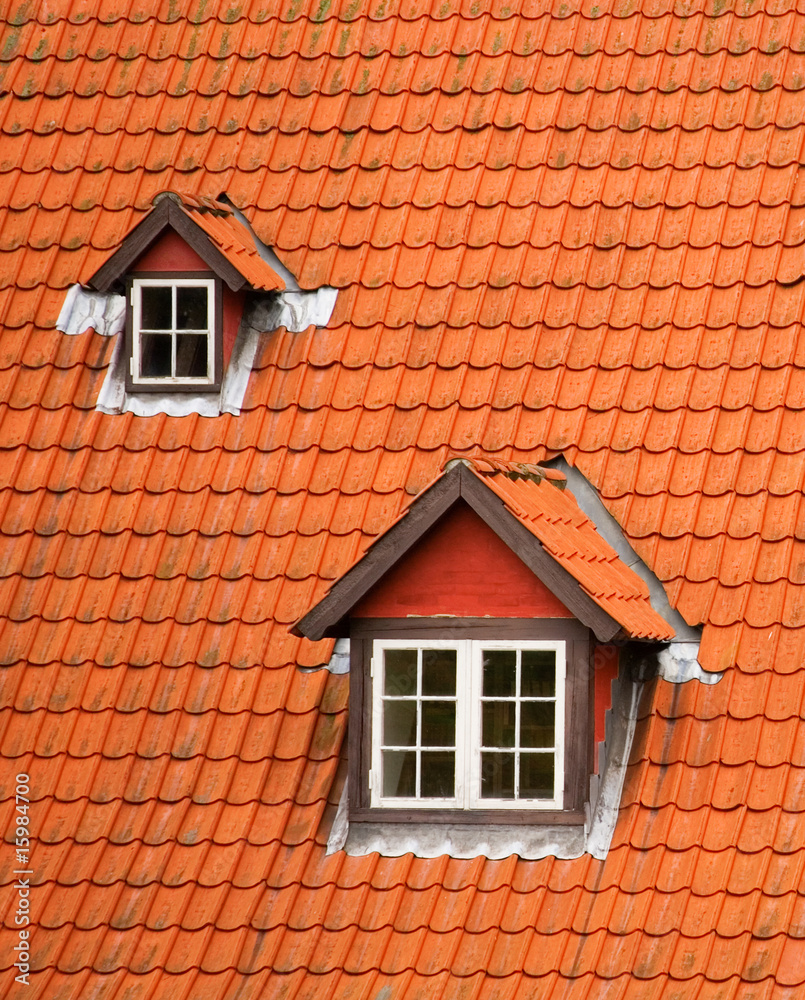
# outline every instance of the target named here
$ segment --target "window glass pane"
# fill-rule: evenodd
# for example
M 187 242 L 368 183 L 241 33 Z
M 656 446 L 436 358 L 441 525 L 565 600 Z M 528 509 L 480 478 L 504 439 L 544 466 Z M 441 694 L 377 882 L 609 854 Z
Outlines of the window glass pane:
M 520 746 L 525 747 L 555 747 L 555 702 L 530 702 L 524 701 L 521 706 L 521 723 Z
M 140 373 L 142 377 L 170 377 L 172 373 L 172 338 L 170 334 L 141 334 L 141 344 Z
M 514 753 L 483 752 L 481 756 L 481 798 L 514 799 Z
M 513 747 L 515 743 L 515 732 L 516 710 L 514 702 L 490 702 L 483 702 L 482 709 L 482 745 L 490 747 Z
M 140 286 L 141 304 L 141 329 L 148 330 L 172 330 L 172 288 L 161 286 Z
M 553 798 L 554 792 L 554 753 L 523 753 L 520 757 L 520 798 Z
M 413 649 L 389 649 L 384 651 L 385 676 L 384 691 L 385 695 L 407 696 L 415 695 L 417 690 L 417 651 Z
M 521 677 L 521 694 L 525 697 L 554 697 L 556 685 L 556 655 L 554 650 L 524 650 L 522 654 Z
M 383 765 L 383 795 L 390 797 L 414 797 L 416 793 L 416 751 L 384 751 L 382 755 Z
M 457 655 L 456 650 L 446 649 L 424 649 L 423 653 L 422 664 L 423 675 L 422 680 L 422 695 L 456 695 L 456 663 Z
M 422 736 L 421 740 L 423 746 L 455 746 L 455 735 L 456 703 L 443 701 L 422 701 Z
M 421 755 L 421 798 L 453 798 L 455 794 L 455 753 L 447 751 L 423 751 Z
M 384 706 L 384 745 L 391 746 L 416 746 L 417 703 L 414 699 L 410 701 L 385 701 Z
M 207 355 L 208 341 L 207 335 L 187 334 L 177 335 L 176 376 L 190 378 L 206 378 L 208 374 L 208 359 Z
M 207 297 L 208 293 L 206 287 L 178 286 L 176 290 L 177 298 L 176 329 L 181 330 L 208 330 L 208 312 Z
M 514 696 L 516 692 L 516 652 L 512 650 L 483 650 L 483 696 Z

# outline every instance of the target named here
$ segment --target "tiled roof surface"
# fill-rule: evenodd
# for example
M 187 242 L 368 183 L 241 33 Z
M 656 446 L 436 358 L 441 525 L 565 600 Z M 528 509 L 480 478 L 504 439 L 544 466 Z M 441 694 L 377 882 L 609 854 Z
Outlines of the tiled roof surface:
M 0 46 L 0 387 L 3 749 L 2 968 L 13 964 L 12 775 L 32 775 L 34 985 L 2 985 L 8 997 L 150 1000 L 510 998 L 795 998 L 805 981 L 803 776 L 805 772 L 805 505 L 802 498 L 805 413 L 804 265 L 805 15 L 796 2 L 529 2 L 525 0 L 291 0 L 285 5 L 138 1 L 13 2 Z M 688 622 L 704 622 L 701 664 L 726 673 L 717 685 L 654 683 L 645 690 L 618 826 L 607 861 L 507 861 L 325 856 L 324 846 L 340 792 L 348 678 L 297 669 L 327 661 L 330 645 L 297 641 L 287 631 L 452 454 L 479 449 L 500 461 L 537 462 L 560 451 L 586 474 Z M 93 409 L 113 346 L 92 331 L 70 339 L 53 328 L 68 285 L 91 276 L 162 190 L 216 197 L 225 191 L 306 288 L 328 283 L 342 289 L 328 329 L 266 337 L 239 418 L 106 416 Z
M 622 626 L 624 633 L 632 638 L 658 641 L 673 639 L 675 630 L 652 608 L 647 585 L 617 554 L 598 532 L 594 524 L 582 511 L 556 472 L 525 464 L 512 464 L 468 459 L 481 479 L 504 503 L 507 509 L 532 533 L 554 560 L 578 582 L 582 588 L 608 615 Z

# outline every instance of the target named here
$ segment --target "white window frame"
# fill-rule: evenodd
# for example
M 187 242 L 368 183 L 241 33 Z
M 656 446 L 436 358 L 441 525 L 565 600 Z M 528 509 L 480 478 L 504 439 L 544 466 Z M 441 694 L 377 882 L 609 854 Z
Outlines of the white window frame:
M 375 639 L 372 645 L 371 675 L 372 693 L 371 732 L 370 806 L 376 808 L 490 810 L 560 810 L 564 808 L 565 752 L 566 733 L 565 712 L 567 673 L 567 643 L 563 640 L 499 640 L 465 639 L 453 640 L 423 639 L 419 640 Z M 531 799 L 527 798 L 506 799 L 481 797 L 482 705 L 483 650 L 550 650 L 554 652 L 556 665 L 554 795 L 550 798 Z M 382 796 L 382 774 L 384 679 L 384 651 L 394 649 L 415 649 L 420 654 L 423 649 L 454 649 L 457 653 L 456 712 L 456 794 L 454 798 L 419 798 Z M 423 749 L 420 742 L 413 749 Z M 421 670 L 417 681 L 421 687 Z
M 170 277 L 161 278 L 147 277 L 139 278 L 133 277 L 130 289 L 130 304 L 132 311 L 130 377 L 133 385 L 146 387 L 159 386 L 210 386 L 216 382 L 217 337 L 216 322 L 216 280 L 212 278 Z M 173 290 L 172 305 L 174 320 L 176 304 L 176 289 L 182 287 L 203 287 L 207 289 L 207 375 L 203 377 L 159 376 L 142 376 L 141 371 L 141 325 L 142 307 L 141 290 L 147 287 L 169 287 Z M 177 331 L 175 325 L 168 331 L 172 337 L 172 371 L 176 369 L 176 345 Z

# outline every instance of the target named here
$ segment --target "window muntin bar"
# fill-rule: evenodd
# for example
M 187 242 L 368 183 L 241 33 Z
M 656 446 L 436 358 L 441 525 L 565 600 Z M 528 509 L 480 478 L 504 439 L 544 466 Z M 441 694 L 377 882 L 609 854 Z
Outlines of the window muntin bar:
M 215 281 L 211 279 L 177 278 L 134 278 L 132 285 L 132 378 L 135 383 L 146 385 L 161 383 L 168 385 L 209 385 L 215 381 Z

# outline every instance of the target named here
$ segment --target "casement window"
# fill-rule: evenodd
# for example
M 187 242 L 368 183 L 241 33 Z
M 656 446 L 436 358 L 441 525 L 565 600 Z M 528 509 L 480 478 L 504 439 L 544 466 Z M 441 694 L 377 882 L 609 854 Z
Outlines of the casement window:
M 129 320 L 128 330 L 129 370 L 127 388 L 136 391 L 210 391 L 220 388 L 222 342 L 221 327 L 221 282 L 213 277 L 174 274 L 155 277 L 132 277 L 128 291 Z
M 422 618 L 352 619 L 350 631 L 350 821 L 494 823 L 576 823 L 583 820 L 583 809 L 592 761 L 590 631 L 573 619 Z
M 564 778 L 566 645 L 564 641 L 487 641 L 476 639 L 450 641 L 433 639 L 428 641 L 374 640 L 372 655 L 372 764 L 370 783 L 372 807 L 481 809 L 563 809 Z

